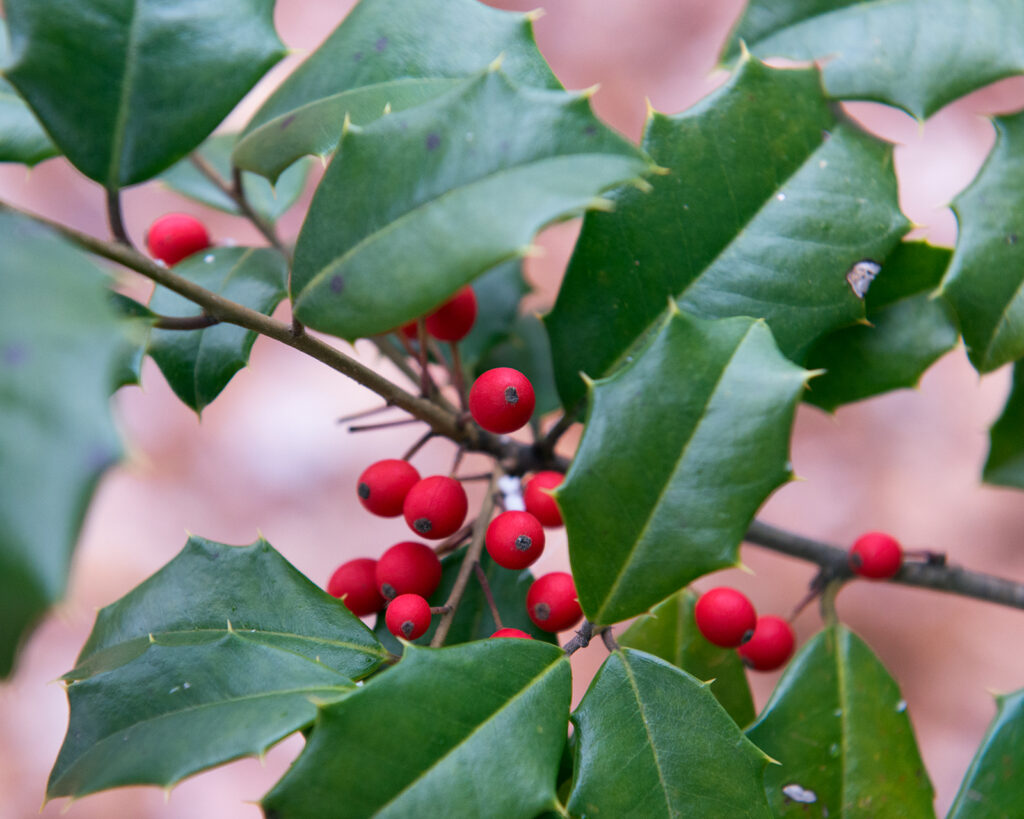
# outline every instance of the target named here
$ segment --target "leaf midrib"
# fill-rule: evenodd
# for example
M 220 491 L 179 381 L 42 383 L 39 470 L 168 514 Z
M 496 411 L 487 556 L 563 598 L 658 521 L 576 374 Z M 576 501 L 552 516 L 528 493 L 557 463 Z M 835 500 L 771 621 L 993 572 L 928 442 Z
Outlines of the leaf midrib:
M 131 95 L 137 61 L 139 13 L 139 0 L 132 0 L 124 68 L 119 99 L 119 105 L 114 126 L 108 173 L 107 186 L 109 190 L 117 190 L 120 186 L 120 167 L 128 121 L 129 99 Z
M 669 789 L 663 775 L 658 752 L 650 728 L 644 705 L 642 701 L 637 683 L 625 652 L 620 650 L 618 654 L 636 701 L 641 720 L 647 739 L 647 745 L 653 758 L 666 807 L 668 816 L 676 815 L 669 797 Z

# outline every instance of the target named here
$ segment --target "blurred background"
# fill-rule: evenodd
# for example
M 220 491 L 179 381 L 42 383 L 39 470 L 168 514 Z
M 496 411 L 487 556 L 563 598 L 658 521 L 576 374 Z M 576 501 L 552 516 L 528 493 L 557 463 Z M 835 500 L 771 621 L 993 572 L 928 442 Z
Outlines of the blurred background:
M 55 679 L 71 667 L 99 608 L 117 599 L 177 554 L 190 531 L 225 543 L 249 543 L 260 533 L 314 581 L 324 584 L 336 565 L 356 555 L 376 555 L 406 535 L 404 523 L 373 518 L 357 504 L 356 477 L 372 460 L 398 456 L 418 435 L 417 427 L 352 435 L 336 424 L 338 415 L 376 405 L 375 395 L 288 348 L 260 338 L 250 362 L 200 420 L 176 399 L 149 360 L 140 387 L 123 389 L 114 400 L 129 455 L 103 480 L 88 516 L 75 559 L 68 597 L 34 633 L 13 679 L 0 686 L 0 819 L 35 817 L 68 720 L 65 694 Z M 1010 381 L 1005 370 L 980 380 L 959 349 L 933 366 L 917 391 L 903 391 L 841 409 L 835 416 L 800 408 L 791 458 L 802 481 L 785 486 L 767 503 L 763 519 L 844 546 L 869 528 L 891 531 L 908 547 L 945 551 L 954 563 L 1024 581 L 1024 495 L 979 484 L 989 425 L 999 414 Z M 947 808 L 994 711 L 991 694 L 1024 686 L 1024 613 L 932 592 L 862 582 L 849 585 L 839 597 L 839 614 L 876 651 L 902 687 L 942 813 Z M 718 49 L 743 8 L 741 0 L 648 0 L 636 4 L 603 0 L 553 0 L 535 27 L 540 48 L 567 88 L 601 85 L 592 102 L 600 117 L 635 141 L 641 135 L 646 96 L 658 110 L 676 113 L 704 96 L 725 78 L 714 70 Z M 956 224 L 946 204 L 971 180 L 995 139 L 987 115 L 1024 108 L 1024 78 L 992 85 L 942 110 L 923 125 L 893 109 L 871 104 L 848 104 L 847 111 L 872 132 L 895 142 L 904 211 L 920 227 L 913 234 L 947 246 L 955 241 Z M 258 818 L 255 804 L 302 748 L 294 736 L 271 750 L 263 761 L 246 760 L 188 779 L 167 795 L 155 788 L 134 788 L 46 806 L 41 815 L 75 817 Z M 33 169 L 0 165 L 2 198 L 98 235 L 106 235 L 102 191 L 58 159 Z M 270 73 L 226 125 L 240 127 L 262 98 L 345 16 L 351 1 L 277 0 L 277 27 L 295 54 Z M 742 559 L 754 573 L 726 572 L 701 580 L 699 589 L 728 582 L 746 591 L 761 612 L 789 613 L 814 573 L 809 565 L 745 545 Z M 217 242 L 260 243 L 258 235 L 239 219 L 208 212 L 152 184 L 125 193 L 128 230 L 140 245 L 152 219 L 168 211 L 192 212 L 206 219 Z M 528 306 L 542 310 L 552 302 L 579 225 L 573 222 L 548 231 L 540 238 L 547 255 L 527 262 L 527 274 L 537 289 Z M 573 656 L 577 699 L 605 654 L 599 643 Z M 452 445 L 432 442 L 415 459 L 422 473 L 449 469 Z M 551 539 L 537 573 L 568 567 L 563 534 Z M 764 704 L 779 674 L 751 677 L 758 707 Z M 795 623 L 801 642 L 821 626 L 813 606 Z M 295 237 L 308 196 L 280 223 L 285 237 Z M 528 11 L 534 2 L 491 2 L 498 7 Z M 374 357 L 357 345 L 363 360 L 376 365 Z M 575 431 L 563 443 L 571 452 Z

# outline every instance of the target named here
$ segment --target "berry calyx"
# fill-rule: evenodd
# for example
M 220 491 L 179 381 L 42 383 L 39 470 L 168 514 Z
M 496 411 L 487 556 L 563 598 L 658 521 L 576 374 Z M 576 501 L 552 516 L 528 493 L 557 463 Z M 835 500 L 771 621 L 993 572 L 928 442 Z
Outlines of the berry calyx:
M 528 512 L 511 510 L 501 513 L 490 522 L 485 537 L 485 545 L 488 553 L 495 563 L 507 569 L 523 569 L 535 562 L 544 551 L 545 537 L 540 521 Z
M 529 617 L 538 628 L 550 632 L 559 632 L 570 628 L 577 624 L 582 617 L 582 611 L 578 601 L 574 582 L 570 574 L 565 572 L 554 572 L 542 576 L 533 583 L 527 593 L 527 608 Z
M 521 630 L 509 627 L 504 627 L 494 632 L 490 637 L 490 639 L 499 638 L 510 638 L 533 639 L 533 636 Z
M 531 419 L 535 405 L 535 393 L 529 380 L 523 373 L 511 368 L 501 367 L 486 371 L 476 379 L 469 392 L 469 409 L 474 420 L 485 430 L 500 434 L 510 433 L 522 427 Z
M 736 650 L 746 666 L 759 671 L 770 671 L 781 667 L 792 655 L 795 645 L 795 637 L 792 629 L 787 621 L 777 616 L 767 615 L 758 618 L 752 637 Z
M 849 552 L 849 565 L 856 574 L 871 579 L 888 579 L 898 573 L 903 561 L 902 549 L 898 541 L 890 535 L 882 532 L 868 532 L 855 541 Z
M 557 527 L 563 525 L 562 517 L 557 504 L 552 496 L 547 490 L 556 489 L 561 483 L 564 477 L 561 473 L 553 471 L 542 471 L 537 473 L 526 482 L 523 492 L 523 497 L 526 509 L 540 521 L 543 526 L 550 527 Z
M 405 498 L 403 506 L 403 513 L 410 528 L 419 535 L 428 539 L 442 539 L 454 533 L 463 525 L 468 509 L 468 500 L 462 485 L 451 477 L 438 475 L 422 479 L 411 488 Z
M 429 334 L 440 341 L 458 342 L 469 333 L 473 326 L 477 315 L 477 300 L 472 287 L 466 286 L 456 293 L 453 297 L 432 313 L 425 318 L 426 329 Z
M 396 517 L 402 514 L 404 500 L 412 486 L 421 480 L 420 474 L 408 461 L 397 459 L 385 459 L 372 464 L 360 475 L 357 485 L 357 494 L 363 506 L 373 514 L 383 517 Z
M 743 593 L 728 587 L 717 587 L 701 595 L 696 604 L 694 613 L 698 628 L 708 641 L 721 647 L 731 648 L 739 646 L 751 638 L 756 627 L 757 617 L 754 607 Z
M 385 605 L 385 599 L 378 593 L 375 576 L 376 560 L 368 558 L 357 558 L 340 565 L 332 575 L 327 586 L 328 593 L 342 601 L 355 616 L 362 617 L 378 611 Z
M 208 232 L 202 222 L 190 215 L 178 213 L 172 213 L 159 217 L 151 226 L 147 234 L 146 243 L 152 256 L 170 266 L 175 264 L 189 256 L 209 247 L 211 243 Z
M 378 559 L 375 572 L 376 586 L 380 594 L 386 599 L 392 599 L 404 594 L 416 594 L 426 598 L 433 594 L 441 580 L 442 568 L 440 560 L 431 548 L 419 542 L 404 541 L 393 545 Z
M 431 612 L 429 604 L 422 596 L 414 594 L 404 594 L 397 597 L 389 603 L 385 612 L 385 622 L 388 629 L 394 636 L 403 638 L 407 640 L 414 640 L 423 635 L 429 627 L 431 619 Z

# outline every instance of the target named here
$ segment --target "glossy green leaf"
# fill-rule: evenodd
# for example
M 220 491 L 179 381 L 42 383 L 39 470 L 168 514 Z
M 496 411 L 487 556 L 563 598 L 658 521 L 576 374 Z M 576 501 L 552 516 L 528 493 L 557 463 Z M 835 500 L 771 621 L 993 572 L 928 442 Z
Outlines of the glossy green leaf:
M 1021 812 L 1021 782 L 1024 777 L 1024 689 L 1010 695 L 997 697 L 997 714 L 984 737 L 946 819 L 1012 819 Z
M 141 182 L 158 174 L 200 144 L 284 52 L 271 20 L 275 0 L 176 0 L 172 3 L 161 0 L 7 0 L 4 4 L 11 35 L 12 64 L 6 76 L 28 102 L 62 152 L 82 172 L 111 190 Z
M 32 165 L 57 154 L 57 150 L 27 105 L 10 84 L 0 77 L 0 162 L 14 162 Z M 7 64 L 8 58 L 8 42 L 6 22 L 0 17 L 0 68 Z
M 527 640 L 501 639 L 437 649 L 409 646 L 401 662 L 338 703 L 323 708 L 303 754 L 262 802 L 267 819 L 354 817 L 491 817 L 532 819 L 545 809 L 557 807 L 555 792 L 560 757 L 566 740 L 570 694 L 570 670 L 567 656 L 557 647 Z
M 121 322 L 108 298 L 107 279 L 88 259 L 50 231 L 8 211 L 0 210 L 0 403 L 4 423 L 0 424 L 0 458 L 6 478 L 0 496 L 0 677 L 10 674 L 19 644 L 48 606 L 63 596 L 69 564 L 84 514 L 100 475 L 120 456 L 120 447 L 110 415 L 108 399 L 124 341 Z
M 616 819 L 697 816 L 718 819 L 771 816 L 764 792 L 764 769 L 770 760 L 747 739 L 703 683 L 667 662 L 639 651 L 625 649 L 609 655 L 571 719 L 578 733 L 575 779 L 567 809 L 574 816 L 612 816 Z
M 694 617 L 697 595 L 688 589 L 684 589 L 656 606 L 649 614 L 640 616 L 618 639 L 620 645 L 640 650 L 658 656 L 703 681 L 712 681 L 711 692 L 738 725 L 745 726 L 754 720 L 755 712 L 751 694 L 742 662 L 735 650 L 719 648 L 703 637 L 697 628 Z
M 647 172 L 649 162 L 636 148 L 600 124 L 591 111 L 587 96 L 517 87 L 499 70 L 487 70 L 434 101 L 347 131 L 315 195 L 297 243 L 290 288 L 296 316 L 309 327 L 350 339 L 386 332 L 433 309 L 463 285 L 502 262 L 526 255 L 536 232 L 547 223 L 583 212 L 603 190 Z
M 120 293 L 111 291 L 109 295 L 115 310 L 124 319 L 126 337 L 122 344 L 115 368 L 112 385 L 112 391 L 125 386 L 139 385 L 141 377 L 141 370 L 150 331 L 153 314 L 146 306 Z
M 931 364 L 955 346 L 960 335 L 952 309 L 945 299 L 934 295 L 952 254 L 947 248 L 934 247 L 923 242 L 903 242 L 886 260 L 866 294 L 867 324 L 838 330 L 820 339 L 807 354 L 806 363 L 809 368 L 825 370 L 825 374 L 814 380 L 803 400 L 830 411 L 841 405 L 896 389 L 914 387 Z
M 480 561 L 488 581 L 504 626 L 520 629 L 532 635 L 534 639 L 555 643 L 556 636 L 536 628 L 527 614 L 526 594 L 534 579 L 530 570 L 514 571 L 497 566 L 485 552 Z M 451 645 L 487 638 L 498 629 L 480 585 L 475 576 L 471 576 L 449 631 L 446 644 Z M 442 558 L 442 579 L 436 591 L 429 599 L 431 606 L 443 606 L 448 599 L 467 550 L 463 548 Z M 376 618 L 374 634 L 385 648 L 395 654 L 402 654 L 402 645 L 387 629 L 383 611 Z M 439 617 L 435 616 L 424 635 L 412 642 L 417 645 L 428 647 L 439 622 Z
M 725 52 L 727 57 L 739 54 L 741 39 L 757 55 L 821 60 L 827 90 L 837 98 L 872 100 L 892 104 L 922 119 L 955 99 L 992 82 L 1024 71 L 1024 14 L 1014 0 L 877 0 L 752 0 L 732 34 Z
M 899 816 L 903 819 L 934 816 L 932 787 L 921 760 L 899 687 L 869 648 L 846 628 L 840 625 L 824 630 L 807 642 L 792 660 L 757 722 L 746 731 L 751 740 L 782 765 L 770 767 L 766 774 L 767 791 L 776 816 L 845 819 L 855 817 Z M 801 794 L 806 801 L 794 801 L 786 792 Z
M 524 373 L 529 379 L 534 388 L 536 404 L 533 418 L 534 422 L 542 415 L 559 408 L 560 402 L 556 386 L 549 339 L 543 322 L 534 314 L 525 314 L 518 317 L 503 341 L 492 348 L 475 366 L 476 375 L 495 367 L 512 367 Z
M 210 634 L 200 630 L 155 638 L 101 670 L 81 676 L 73 672 L 68 687 L 71 716 L 67 737 L 53 769 L 47 789 L 47 797 L 78 796 L 120 786 L 146 784 L 168 787 L 193 773 L 242 756 L 262 754 L 271 744 L 313 722 L 320 704 L 338 700 L 355 688 L 350 679 L 316 660 L 236 631 Z
M 495 346 L 507 339 L 518 317 L 520 300 L 531 290 L 522 273 L 522 261 L 517 259 L 502 264 L 485 273 L 475 280 L 472 286 L 477 299 L 478 309 L 477 319 L 471 331 L 459 344 L 460 355 L 465 368 L 472 373 L 476 364 Z
M 158 365 L 178 397 L 198 413 L 217 397 L 237 371 L 246 365 L 257 333 L 232 324 L 223 323 L 199 330 L 152 330 L 148 351 Z M 230 300 L 268 315 L 286 295 L 287 262 L 281 254 L 270 248 L 225 247 L 194 255 L 175 266 L 175 273 Z M 203 311 L 198 305 L 167 289 L 157 287 L 150 302 L 150 308 L 156 313 L 173 316 L 199 316 Z
M 884 259 L 909 226 L 898 207 L 891 146 L 865 134 L 839 116 L 823 95 L 817 71 L 772 69 L 748 58 L 725 86 L 688 111 L 674 117 L 655 113 L 648 121 L 642 147 L 670 173 L 652 179 L 653 191 L 648 194 L 626 188 L 614 193 L 615 212 L 588 214 L 553 311 L 546 319 L 556 364 L 556 379 L 565 406 L 572 406 L 585 395 L 580 371 L 595 379 L 611 372 L 659 321 L 672 295 L 683 309 L 708 319 L 739 315 L 766 318 L 783 352 L 798 361 L 817 337 L 864 318 L 864 305 L 847 282 L 847 274 L 858 261 Z
M 346 115 L 357 125 L 365 125 L 384 114 L 386 105 L 393 113 L 420 104 L 449 90 L 461 78 L 469 77 L 503 54 L 505 72 L 522 84 L 555 89 L 561 87 L 538 51 L 532 33 L 532 16 L 495 10 L 473 0 L 446 0 L 445 13 L 439 14 L 434 0 L 362 0 L 318 49 L 279 87 L 252 119 L 234 154 L 237 165 L 273 179 L 303 154 L 327 155 L 337 147 Z
M 1011 390 L 1001 415 L 990 429 L 990 448 L 983 472 L 984 481 L 990 484 L 1024 489 L 1024 363 L 1018 362 L 1013 365 Z
M 1024 356 L 1024 192 L 1024 117 L 1023 113 L 994 120 L 997 131 L 996 144 L 974 181 L 952 203 L 959 224 L 957 245 L 941 289 L 958 315 L 970 360 L 979 372 L 985 373 Z
M 565 480 L 555 493 L 566 524 L 573 575 L 584 612 L 596 624 L 610 624 L 641 613 L 701 575 L 737 563 L 737 550 L 750 521 L 767 496 L 790 477 L 788 446 L 793 415 L 808 374 L 782 356 L 764 322 L 745 318 L 706 321 L 672 310 L 648 346 L 617 373 L 592 385 L 583 439 Z
M 306 159 L 295 164 L 277 178 L 273 185 L 262 177 L 248 172 L 242 174 L 242 185 L 247 200 L 255 212 L 267 221 L 274 222 L 294 205 L 304 190 L 312 163 Z M 162 174 L 159 179 L 172 190 L 198 202 L 231 214 L 241 215 L 241 211 L 233 198 L 201 172 L 187 156 Z M 237 134 L 217 134 L 206 140 L 197 152 L 217 174 L 225 184 L 231 184 L 232 172 L 231 151 L 237 140 Z

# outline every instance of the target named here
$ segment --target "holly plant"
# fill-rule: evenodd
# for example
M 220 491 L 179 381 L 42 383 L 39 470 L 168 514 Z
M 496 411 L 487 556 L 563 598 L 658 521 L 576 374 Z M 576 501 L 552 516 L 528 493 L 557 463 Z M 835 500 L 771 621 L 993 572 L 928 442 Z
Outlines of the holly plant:
M 362 0 L 236 133 L 214 130 L 286 51 L 273 26 L 274 0 L 6 0 L 0 94 L 0 160 L 31 165 L 58 154 L 95 183 L 111 236 L 97 236 L 0 204 L 0 456 L 0 672 L 8 676 L 31 629 L 64 591 L 74 544 L 96 483 L 123 452 L 110 415 L 110 393 L 137 384 L 143 359 L 151 356 L 180 400 L 199 414 L 227 388 L 260 334 L 302 352 L 381 397 L 356 428 L 418 422 L 424 434 L 408 452 L 383 448 L 352 488 L 368 515 L 406 519 L 407 541 L 368 549 L 326 578 L 306 578 L 268 541 L 229 546 L 194 535 L 165 567 L 103 610 L 64 679 L 71 721 L 45 790 L 48 800 L 143 784 L 164 787 L 302 732 L 306 746 L 259 804 L 269 817 L 905 817 L 934 816 L 933 793 L 898 685 L 868 646 L 836 617 L 834 597 L 845 582 L 914 585 L 1024 608 L 1024 587 L 900 547 L 901 533 L 867 532 L 849 551 L 773 528 L 754 518 L 770 494 L 792 479 L 788 448 L 796 406 L 836 407 L 913 384 L 961 339 L 979 374 L 1014 363 L 1014 391 L 993 432 L 984 480 L 1024 489 L 1024 241 L 1024 113 L 997 118 L 998 139 L 985 166 L 954 204 L 960 232 L 955 249 L 906 240 L 891 145 L 859 128 L 836 101 L 873 99 L 922 118 L 977 87 L 1023 71 L 1024 16 L 1013 2 L 948 0 L 752 0 L 720 54 L 730 77 L 704 100 L 682 113 L 650 111 L 639 146 L 608 128 L 592 113 L 589 92 L 566 91 L 535 47 L 532 15 L 500 11 L 470 0 Z M 798 647 L 788 620 L 723 585 L 698 596 L 689 583 L 738 562 L 742 541 L 815 562 L 824 628 Z M 955 819 L 1022 816 L 1024 690 L 1003 696 L 949 815 Z M 250 248 L 217 243 L 201 220 L 172 212 L 153 223 L 144 248 L 135 246 L 122 223 L 122 190 L 155 182 L 254 224 L 266 241 Z M 556 300 L 540 317 L 521 308 L 524 264 L 542 227 L 582 216 L 582 228 Z M 577 708 L 570 710 L 570 654 L 600 637 L 608 652 Z M 312 156 L 325 164 L 297 236 L 281 236 L 275 224 L 310 183 Z M 564 525 L 571 572 L 530 573 L 549 532 Z M 755 714 L 744 669 L 786 668 L 767 706 Z M 421 475 L 415 455 L 429 438 L 451 442 L 450 473 Z M 393 365 L 394 381 L 361 363 L 336 341 L 366 339 Z M 147 305 L 119 292 L 128 270 L 156 284 Z M 464 453 L 486 456 L 484 474 L 465 472 Z M 562 434 L 582 429 L 575 451 Z

